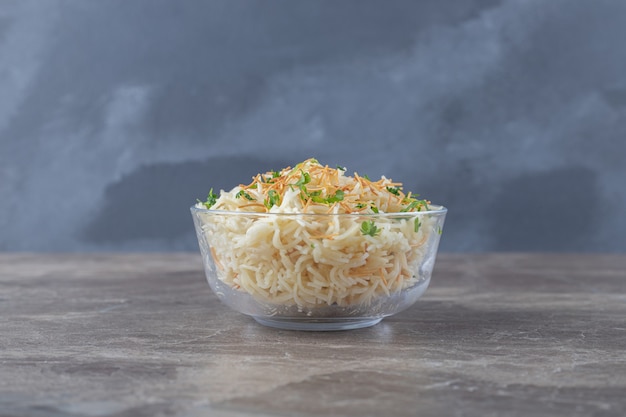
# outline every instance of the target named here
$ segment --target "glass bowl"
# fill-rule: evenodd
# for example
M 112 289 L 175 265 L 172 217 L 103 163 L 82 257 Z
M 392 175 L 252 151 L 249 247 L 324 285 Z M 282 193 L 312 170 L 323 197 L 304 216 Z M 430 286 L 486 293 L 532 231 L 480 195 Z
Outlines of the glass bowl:
M 428 211 L 378 214 L 329 214 L 261 213 L 209 210 L 194 205 L 191 209 L 208 284 L 221 301 L 235 310 L 250 316 L 263 325 L 291 330 L 345 330 L 370 326 L 411 306 L 422 295 L 429 285 L 447 209 L 442 206 L 431 205 Z

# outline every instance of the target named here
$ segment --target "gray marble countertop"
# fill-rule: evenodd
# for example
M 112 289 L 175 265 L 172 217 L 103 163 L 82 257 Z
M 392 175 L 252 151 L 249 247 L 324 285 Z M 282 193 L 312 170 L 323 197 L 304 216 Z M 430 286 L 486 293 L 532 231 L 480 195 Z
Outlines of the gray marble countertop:
M 286 331 L 266 328 L 220 304 L 205 282 L 199 254 L 75 255 L 0 254 L 0 416 L 235 416 L 268 415 L 303 416 L 323 415 L 344 416 L 515 416 L 623 416 L 626 411 L 626 255 L 534 255 L 512 254 L 439 256 L 430 288 L 414 307 L 371 328 L 325 333 Z

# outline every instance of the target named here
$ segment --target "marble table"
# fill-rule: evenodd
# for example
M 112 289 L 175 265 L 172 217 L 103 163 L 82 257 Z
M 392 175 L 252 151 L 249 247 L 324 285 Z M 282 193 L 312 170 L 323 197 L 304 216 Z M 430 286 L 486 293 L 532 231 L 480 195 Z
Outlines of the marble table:
M 65 255 L 1 254 L 0 259 L 0 416 L 313 416 L 622 416 L 626 414 L 626 256 L 529 254 L 440 255 L 430 288 L 414 307 L 367 329 L 325 333 L 288 331 L 264 327 L 220 304 L 205 282 L 199 254 L 137 254 Z

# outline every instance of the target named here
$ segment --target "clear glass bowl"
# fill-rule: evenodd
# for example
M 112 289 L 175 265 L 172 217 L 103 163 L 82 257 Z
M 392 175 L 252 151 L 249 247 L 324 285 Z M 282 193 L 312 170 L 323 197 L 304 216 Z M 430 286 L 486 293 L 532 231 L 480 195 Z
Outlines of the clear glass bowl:
M 429 211 L 379 214 L 312 214 L 231 212 L 192 207 L 191 209 L 207 279 L 212 289 L 221 301 L 235 310 L 250 316 L 263 325 L 292 330 L 345 330 L 370 326 L 411 306 L 422 295 L 429 285 L 447 209 L 442 206 L 431 206 Z

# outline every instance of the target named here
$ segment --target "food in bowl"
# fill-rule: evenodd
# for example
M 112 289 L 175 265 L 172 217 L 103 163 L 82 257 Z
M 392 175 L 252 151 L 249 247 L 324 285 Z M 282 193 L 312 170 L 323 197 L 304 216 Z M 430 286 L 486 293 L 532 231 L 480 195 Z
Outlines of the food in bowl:
M 408 307 L 423 293 L 429 282 L 446 210 L 403 190 L 402 184 L 383 177 L 375 181 L 357 174 L 348 176 L 344 167 L 333 168 L 320 164 L 316 159 L 309 159 L 292 167 L 256 175 L 250 184 L 238 186 L 217 195 L 211 190 L 206 201 L 199 201 L 192 209 L 208 280 L 214 290 L 227 304 L 265 324 L 277 327 L 316 330 L 354 328 L 374 324 L 384 317 Z

